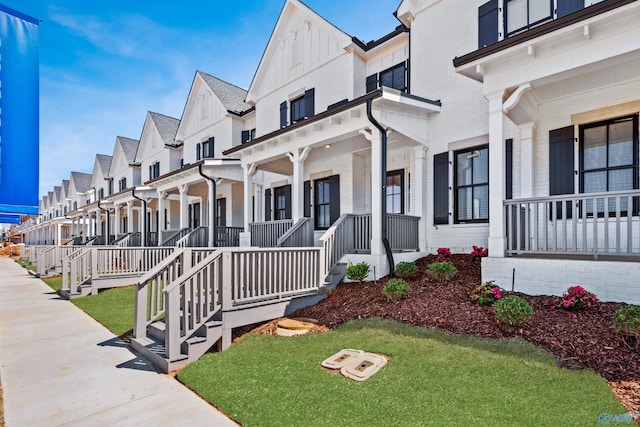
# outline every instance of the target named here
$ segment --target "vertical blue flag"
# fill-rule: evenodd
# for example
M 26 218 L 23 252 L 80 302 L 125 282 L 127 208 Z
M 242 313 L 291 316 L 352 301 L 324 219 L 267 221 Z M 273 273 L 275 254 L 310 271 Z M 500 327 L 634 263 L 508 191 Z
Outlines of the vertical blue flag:
M 0 4 L 0 213 L 38 214 L 39 153 L 39 45 L 38 20 Z

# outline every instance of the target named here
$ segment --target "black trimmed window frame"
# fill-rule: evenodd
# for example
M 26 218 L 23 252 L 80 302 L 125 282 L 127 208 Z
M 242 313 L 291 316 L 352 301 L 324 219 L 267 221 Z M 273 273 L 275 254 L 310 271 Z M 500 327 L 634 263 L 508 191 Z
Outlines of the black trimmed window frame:
M 388 171 L 386 175 L 386 207 L 387 213 L 398 214 L 405 214 L 405 178 L 404 169 L 398 169 L 400 170 Z
M 149 180 L 154 179 L 159 177 L 160 175 L 160 163 L 161 162 L 157 161 L 156 162 L 150 165 L 149 166 Z
M 273 188 L 273 220 L 285 220 L 287 216 L 287 208 L 286 210 L 287 203 L 286 190 L 286 186 L 281 186 Z
M 316 230 L 327 230 L 331 224 L 330 215 L 331 205 L 331 201 L 329 177 L 321 179 L 314 180 L 314 221 Z
M 366 92 L 368 93 L 381 87 L 388 87 L 396 89 L 406 93 L 409 92 L 408 82 L 409 66 L 409 62 L 407 60 L 379 72 L 371 75 L 366 78 Z
M 507 38 L 522 32 L 527 31 L 546 22 L 550 21 L 554 19 L 554 0 L 504 0 L 504 33 Z M 515 28 L 510 28 L 509 12 L 510 7 L 514 7 L 518 3 L 526 3 L 526 15 L 525 19 L 526 23 Z M 531 17 L 531 5 L 536 3 L 541 3 L 543 7 L 548 4 L 548 14 L 540 17 Z
M 127 189 L 127 186 L 126 177 L 122 177 L 119 181 L 119 191 L 123 191 Z
M 640 188 L 639 172 L 640 168 L 639 118 L 638 113 L 579 126 L 579 193 L 584 194 L 617 191 L 634 190 Z M 616 153 L 612 147 L 612 127 L 621 124 L 630 124 L 631 141 L 622 141 L 622 143 L 631 143 L 630 151 Z M 604 141 L 599 145 L 604 145 L 604 153 L 598 153 L 590 160 L 586 154 L 589 147 L 585 148 L 586 142 L 585 133 L 592 129 L 604 128 Z M 604 177 L 604 189 L 589 188 L 588 175 L 599 175 Z M 630 172 L 632 178 L 626 181 L 629 185 L 620 185 L 614 177 L 622 172 Z M 625 201 L 621 201 L 620 214 L 626 217 L 628 209 Z M 608 213 L 616 213 L 615 200 L 609 200 Z M 599 216 L 604 216 L 604 200 L 598 203 L 597 210 Z M 587 200 L 587 216 L 593 216 L 593 202 Z M 639 210 L 638 201 L 634 197 L 633 215 L 637 215 Z M 604 157 L 604 164 L 597 165 L 585 164 Z M 622 159 L 629 159 L 628 163 L 622 163 Z M 592 149 L 597 150 L 598 146 L 594 145 Z M 597 184 L 593 180 L 590 184 Z M 621 186 L 626 188 L 617 188 Z
M 290 101 L 290 123 L 292 124 L 297 122 L 306 118 L 305 111 L 305 96 L 303 95 Z
M 488 145 L 483 145 L 455 151 L 454 157 L 454 224 L 475 223 L 485 223 L 489 222 L 489 166 Z M 462 183 L 460 183 L 460 159 L 463 157 L 470 161 L 468 167 L 470 168 L 469 175 L 470 181 Z M 465 209 L 461 204 L 461 200 L 465 197 L 471 200 L 471 206 Z M 479 162 L 486 161 L 486 180 L 483 176 L 482 166 Z M 471 213 L 471 215 L 460 216 L 466 211 Z M 482 204 L 483 199 L 487 209 L 483 209 Z M 479 201 L 478 207 L 475 206 L 476 201 Z M 468 193 L 470 190 L 470 199 Z

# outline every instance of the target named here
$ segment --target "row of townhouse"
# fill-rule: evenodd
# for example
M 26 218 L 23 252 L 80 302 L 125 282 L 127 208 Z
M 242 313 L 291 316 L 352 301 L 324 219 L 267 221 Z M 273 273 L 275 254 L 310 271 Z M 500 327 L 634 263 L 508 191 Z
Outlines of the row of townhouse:
M 339 235 L 348 261 L 365 260 L 374 266 L 377 276 L 387 274 L 396 261 L 414 259 L 442 247 L 468 253 L 473 245 L 488 247 L 490 256 L 483 260 L 483 280 L 495 280 L 504 287 L 535 294 L 559 294 L 571 285 L 582 284 L 605 300 L 640 302 L 640 218 L 639 117 L 640 105 L 640 2 L 633 0 L 493 0 L 487 1 L 403 0 L 394 14 L 401 24 L 381 39 L 366 43 L 341 31 L 298 0 L 286 0 L 248 91 L 197 71 L 180 120 L 148 112 L 139 141 L 118 136 L 112 156 L 97 155 L 92 175 L 75 172 L 42 198 L 40 220 L 23 228 L 26 243 L 61 244 L 74 237 L 78 243 L 97 238 L 108 245 L 124 237 L 142 246 L 175 244 L 180 238 L 198 246 L 273 246 L 280 244 L 320 246 L 328 229 Z

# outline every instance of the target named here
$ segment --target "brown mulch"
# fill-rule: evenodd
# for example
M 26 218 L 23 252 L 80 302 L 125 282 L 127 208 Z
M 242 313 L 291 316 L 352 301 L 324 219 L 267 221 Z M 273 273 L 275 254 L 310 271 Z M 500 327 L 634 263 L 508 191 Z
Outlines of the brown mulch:
M 297 311 L 293 316 L 317 319 L 319 324 L 335 329 L 343 323 L 357 318 L 382 317 L 424 327 L 435 328 L 453 333 L 494 338 L 507 338 L 515 336 L 513 332 L 497 325 L 492 306 L 472 303 L 469 298 L 470 292 L 481 282 L 480 264 L 465 255 L 453 255 L 452 260 L 459 272 L 451 282 L 440 283 L 423 273 L 428 265 L 436 260 L 434 254 L 416 261 L 418 272 L 414 277 L 407 280 L 412 288 L 409 298 L 395 303 L 388 301 L 380 291 L 388 278 L 383 278 L 376 284 L 370 282 L 362 285 L 353 283 L 341 284 L 324 300 L 317 305 Z M 614 311 L 624 305 L 619 303 L 600 303 L 589 309 L 573 313 L 565 310 L 551 310 L 553 296 L 533 296 L 516 293 L 531 304 L 534 310 L 532 318 L 525 324 L 520 336 L 554 355 L 559 366 L 574 369 L 589 368 L 601 374 L 630 413 L 640 413 L 640 354 L 633 348 L 627 345 L 613 329 L 611 319 Z

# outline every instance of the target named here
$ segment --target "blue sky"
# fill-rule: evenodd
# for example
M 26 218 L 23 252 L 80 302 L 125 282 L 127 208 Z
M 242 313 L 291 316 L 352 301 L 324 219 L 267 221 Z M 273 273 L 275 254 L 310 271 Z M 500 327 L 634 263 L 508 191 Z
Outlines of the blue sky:
M 82 0 L 0 0 L 2 4 L 42 20 L 40 29 L 40 197 L 69 176 L 71 171 L 91 173 L 96 153 L 112 155 L 115 140 L 118 135 L 139 139 L 147 110 L 180 118 L 195 71 L 200 70 L 247 89 L 285 0 L 259 0 L 237 1 L 207 0 L 111 0 L 96 6 L 98 2 Z M 401 0 L 305 0 L 307 5 L 345 32 L 366 42 L 381 37 L 394 29 L 399 23 L 393 15 Z

